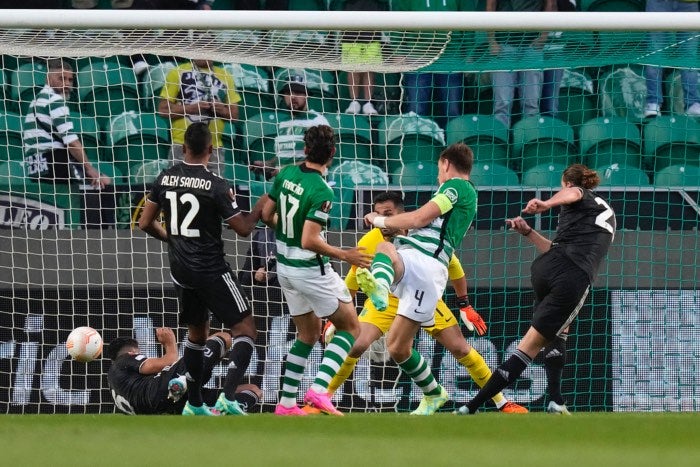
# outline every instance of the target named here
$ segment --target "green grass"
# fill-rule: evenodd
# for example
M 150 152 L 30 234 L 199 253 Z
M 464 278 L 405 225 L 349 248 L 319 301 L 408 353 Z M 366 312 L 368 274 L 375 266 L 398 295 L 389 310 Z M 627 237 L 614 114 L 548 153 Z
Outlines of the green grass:
M 341 418 L 318 416 L 303 418 L 282 418 L 266 414 L 245 417 L 197 418 L 172 416 L 70 415 L 0 415 L 0 457 L 2 465 L 93 466 L 189 465 L 274 466 L 349 466 L 364 467 L 387 466 L 544 466 L 573 467 L 644 466 L 700 466 L 700 413 L 585 413 L 567 417 L 536 413 L 521 415 L 485 413 L 469 417 L 441 414 L 430 417 L 414 417 L 407 414 L 351 414 Z

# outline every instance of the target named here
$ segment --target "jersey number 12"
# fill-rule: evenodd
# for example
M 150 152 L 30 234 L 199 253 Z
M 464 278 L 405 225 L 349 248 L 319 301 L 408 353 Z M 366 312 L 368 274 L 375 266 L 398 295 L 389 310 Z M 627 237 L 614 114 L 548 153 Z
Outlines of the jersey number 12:
M 179 235 L 185 237 L 199 237 L 200 233 L 199 229 L 191 229 L 190 226 L 199 211 L 200 206 L 199 201 L 196 196 L 190 193 L 185 193 L 180 196 L 178 201 L 178 196 L 176 192 L 169 191 L 164 194 L 170 203 L 170 218 L 168 226 L 172 235 Z M 179 219 L 179 214 L 180 205 L 190 204 L 190 208 L 180 223 Z

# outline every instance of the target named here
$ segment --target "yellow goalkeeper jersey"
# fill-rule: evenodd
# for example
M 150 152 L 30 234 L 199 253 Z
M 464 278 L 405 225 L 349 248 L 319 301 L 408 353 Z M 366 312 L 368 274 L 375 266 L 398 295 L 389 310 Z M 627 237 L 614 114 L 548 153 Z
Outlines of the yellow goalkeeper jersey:
M 379 228 L 373 228 L 360 239 L 357 244 L 358 247 L 364 247 L 367 254 L 374 255 L 377 247 L 380 242 L 385 240 Z M 458 258 L 453 254 L 450 259 L 448 266 L 448 276 L 451 281 L 462 278 L 465 274 L 462 266 Z M 346 286 L 352 291 L 358 291 L 359 287 L 356 276 L 356 266 L 352 266 L 345 279 Z M 390 315 L 396 314 L 398 305 L 398 298 L 390 293 L 387 309 L 382 313 Z M 371 311 L 377 311 L 370 299 L 366 300 L 363 307 Z

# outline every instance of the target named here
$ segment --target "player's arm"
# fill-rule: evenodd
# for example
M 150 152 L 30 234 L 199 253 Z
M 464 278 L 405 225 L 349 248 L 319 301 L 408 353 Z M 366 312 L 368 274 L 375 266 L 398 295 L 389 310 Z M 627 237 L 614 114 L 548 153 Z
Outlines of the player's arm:
M 360 267 L 369 267 L 371 263 L 372 257 L 364 252 L 365 249 L 361 247 L 355 247 L 346 249 L 335 247 L 327 243 L 321 235 L 322 229 L 322 225 L 316 221 L 310 220 L 305 220 L 303 228 L 301 242 L 302 248 L 309 250 L 321 255 L 338 259 Z
M 509 228 L 526 237 L 528 241 L 534 245 L 540 253 L 546 252 L 551 248 L 552 242 L 531 227 L 529 225 L 522 217 L 519 216 L 512 219 L 506 219 L 506 223 Z
M 447 198 L 446 196 L 438 194 L 435 198 L 425 204 L 415 211 L 405 212 L 388 217 L 379 215 L 375 212 L 368 213 L 365 217 L 365 224 L 382 228 L 397 229 L 413 229 L 427 226 L 428 224 L 451 208 L 451 202 L 448 209 L 446 210 L 439 204 L 441 197 Z
M 176 340 L 174 332 L 169 328 L 164 327 L 156 329 L 156 339 L 163 345 L 164 351 L 163 356 L 158 358 L 149 358 L 144 361 L 139 368 L 139 372 L 144 375 L 150 375 L 158 373 L 167 367 L 175 363 L 179 358 Z
M 241 211 L 237 214 L 231 217 L 226 220 L 228 226 L 238 234 L 244 237 L 249 236 L 255 228 L 262 215 L 263 207 L 266 203 L 267 195 L 263 195 L 257 201 L 251 212 L 245 212 Z
M 270 197 L 268 195 L 264 204 L 262 208 L 261 219 L 264 223 L 270 227 L 270 228 L 275 229 L 277 221 L 276 208 L 276 201 Z
M 149 195 L 144 205 L 139 220 L 139 228 L 151 236 L 164 242 L 168 242 L 168 233 L 158 220 L 158 217 L 160 213 L 160 208 L 159 204 L 151 200 Z
M 582 189 L 578 187 L 565 187 L 549 199 L 545 201 L 536 198 L 529 201 L 522 212 L 528 214 L 536 214 L 541 213 L 558 206 L 572 204 L 582 199 L 583 195 Z

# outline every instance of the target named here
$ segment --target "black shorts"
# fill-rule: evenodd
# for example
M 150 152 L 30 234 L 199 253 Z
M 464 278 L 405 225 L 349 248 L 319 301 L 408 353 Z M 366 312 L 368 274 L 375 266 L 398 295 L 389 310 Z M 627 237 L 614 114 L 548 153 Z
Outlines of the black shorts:
M 223 325 L 230 327 L 241 321 L 251 313 L 250 303 L 236 276 L 229 270 L 223 274 L 195 288 L 185 287 L 176 283 L 175 288 L 179 300 L 181 324 L 198 325 L 209 321 L 209 310 Z
M 566 255 L 562 249 L 555 246 L 546 253 L 537 258 L 531 265 L 531 277 L 535 298 L 534 309 L 531 324 L 539 332 L 548 339 L 553 339 L 568 327 L 578 314 L 590 290 L 590 284 L 588 274 L 580 268 Z

